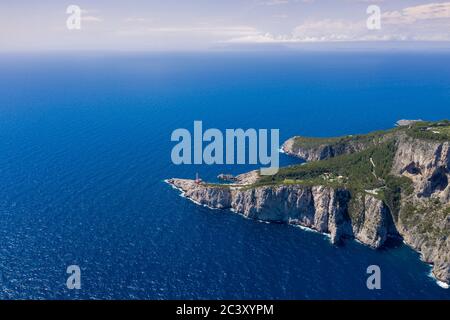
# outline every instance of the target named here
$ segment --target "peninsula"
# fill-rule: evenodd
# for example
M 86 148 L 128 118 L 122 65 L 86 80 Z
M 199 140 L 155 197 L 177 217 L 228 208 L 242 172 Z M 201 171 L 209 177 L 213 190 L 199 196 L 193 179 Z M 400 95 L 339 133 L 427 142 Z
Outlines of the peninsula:
M 199 204 L 218 209 L 228 209 L 253 219 L 304 226 L 330 235 L 334 244 L 353 238 L 372 248 L 389 247 L 391 240 L 404 242 L 420 253 L 424 261 L 433 265 L 433 275 L 444 284 L 450 284 L 450 120 L 436 122 L 416 121 L 403 121 L 394 128 L 367 134 L 328 138 L 293 137 L 284 143 L 282 149 L 286 154 L 305 159 L 309 163 L 281 168 L 275 176 L 262 176 L 256 171 L 236 176 L 231 184 L 215 184 L 183 179 L 167 179 L 172 186 L 182 191 L 186 197 Z

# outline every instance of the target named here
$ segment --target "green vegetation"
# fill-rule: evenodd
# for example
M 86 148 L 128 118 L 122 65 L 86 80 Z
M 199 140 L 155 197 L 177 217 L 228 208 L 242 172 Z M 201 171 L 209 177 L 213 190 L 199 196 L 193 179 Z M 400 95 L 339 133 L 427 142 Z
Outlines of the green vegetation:
M 340 143 L 344 143 L 348 142 L 351 138 L 351 136 L 344 136 L 346 137 L 326 138 L 304 137 L 296 137 L 294 141 L 294 147 L 299 148 L 311 148 L 322 145 L 335 145 Z
M 417 233 L 424 235 L 425 240 L 433 240 L 448 236 L 448 229 L 444 228 L 438 221 L 445 221 L 446 217 L 450 212 L 449 207 L 445 207 L 438 199 L 430 199 L 428 200 L 423 200 L 420 204 L 408 202 L 402 207 L 400 214 L 402 223 L 406 225 L 407 227 L 416 229 Z
M 380 145 L 371 147 L 362 152 L 340 156 L 321 161 L 312 162 L 301 165 L 298 165 L 281 168 L 275 176 L 266 176 L 261 179 L 258 184 L 283 184 L 285 181 L 294 182 L 298 184 L 316 184 L 345 187 L 362 191 L 369 189 L 379 188 L 385 185 L 384 178 L 388 176 L 392 163 L 395 151 L 395 143 L 392 141 Z M 372 160 L 375 165 L 375 169 L 372 164 Z
M 410 195 L 413 191 L 412 183 L 410 179 L 406 177 L 399 177 L 388 175 L 385 180 L 386 184 L 386 188 L 382 190 L 381 197 L 389 208 L 393 216 L 394 220 L 398 220 L 401 205 L 401 201 L 402 193 L 405 195 Z
M 264 177 L 254 186 L 263 185 L 290 185 L 295 184 L 308 186 L 323 185 L 338 188 L 344 188 L 350 190 L 354 198 L 370 194 L 384 201 L 389 207 L 395 219 L 398 219 L 402 195 L 408 195 L 413 192 L 411 180 L 405 177 L 397 177 L 390 174 L 396 149 L 395 142 L 398 134 L 405 133 L 414 138 L 438 141 L 450 141 L 450 120 L 444 120 L 436 122 L 428 122 L 424 121 L 416 122 L 408 126 L 402 126 L 388 130 L 378 131 L 363 135 L 346 136 L 333 138 L 320 138 L 296 137 L 294 141 L 294 148 L 313 148 L 326 145 L 338 149 L 345 148 L 347 144 L 366 144 L 367 148 L 363 151 L 351 154 L 338 156 L 325 160 L 280 169 L 279 173 L 272 177 Z
M 321 146 L 329 146 L 337 149 L 346 148 L 348 144 L 363 144 L 366 148 L 362 151 L 333 157 L 326 160 L 318 161 L 281 168 L 275 176 L 264 176 L 255 184 L 243 187 L 242 191 L 262 186 L 276 187 L 281 185 L 322 186 L 328 186 L 334 188 L 342 188 L 350 191 L 352 198 L 349 209 L 349 213 L 352 219 L 359 219 L 358 214 L 365 197 L 371 195 L 381 200 L 389 207 L 394 219 L 398 221 L 400 214 L 407 221 L 413 222 L 420 214 L 420 210 L 437 210 L 436 206 L 442 205 L 438 200 L 434 202 L 430 201 L 426 208 L 419 208 L 404 201 L 401 209 L 402 197 L 406 197 L 413 193 L 412 181 L 406 177 L 394 176 L 390 174 L 396 150 L 396 142 L 399 134 L 406 134 L 414 138 L 438 141 L 450 141 L 450 121 L 444 120 L 437 122 L 416 122 L 410 125 L 397 127 L 393 129 L 373 132 L 365 135 L 346 136 L 334 138 L 322 138 L 296 137 L 294 141 L 294 148 L 313 148 Z M 450 207 L 440 207 L 438 211 L 442 213 L 450 213 Z M 207 184 L 212 187 L 229 187 L 222 184 Z
M 280 185 L 293 184 L 309 186 L 322 185 L 338 188 L 344 188 L 350 191 L 355 201 L 361 201 L 367 193 L 385 202 L 388 206 L 393 214 L 394 218 L 397 219 L 399 214 L 401 198 L 402 194 L 410 194 L 412 191 L 411 180 L 405 177 L 397 177 L 390 174 L 392 164 L 396 149 L 395 142 L 392 138 L 391 140 L 371 147 L 361 152 L 340 156 L 321 161 L 318 161 L 305 164 L 281 168 L 277 175 L 270 177 L 264 177 L 254 186 L 269 185 L 275 186 Z M 357 208 L 358 204 L 353 206 Z
M 304 148 L 306 149 L 313 148 L 325 145 L 339 149 L 339 147 L 344 147 L 350 143 L 365 144 L 373 144 L 382 142 L 388 135 L 401 129 L 399 128 L 392 128 L 394 129 L 376 131 L 366 134 L 351 135 L 339 137 L 328 137 L 324 138 L 306 137 L 295 137 L 294 142 L 294 148 Z
M 327 137 L 323 138 L 307 137 L 295 137 L 294 142 L 294 149 L 302 148 L 307 149 L 313 148 L 326 145 L 335 148 L 344 147 L 350 143 L 365 144 L 373 144 L 382 143 L 397 133 L 401 132 L 405 132 L 412 137 L 422 139 L 438 141 L 450 141 L 450 120 L 442 120 L 436 122 L 422 121 L 416 122 L 408 126 L 402 126 L 387 130 L 382 130 L 373 132 L 366 134 L 351 135 L 338 137 Z
M 408 127 L 406 131 L 409 136 L 416 138 L 436 141 L 441 142 L 446 141 L 450 141 L 450 120 L 443 120 L 436 122 L 418 122 Z

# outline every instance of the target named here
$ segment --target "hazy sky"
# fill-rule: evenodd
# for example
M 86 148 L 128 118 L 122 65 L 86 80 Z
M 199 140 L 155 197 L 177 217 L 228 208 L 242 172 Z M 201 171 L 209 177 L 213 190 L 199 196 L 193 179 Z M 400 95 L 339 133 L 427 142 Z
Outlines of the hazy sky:
M 0 0 L 0 51 L 61 50 L 199 50 L 248 46 L 277 45 L 301 45 L 305 43 L 374 42 L 382 44 L 393 41 L 402 42 L 418 41 L 422 46 L 431 41 L 439 42 L 450 47 L 450 2 L 418 0 L 177 0 L 148 1 L 140 0 L 74 0 L 70 1 L 58 0 Z M 67 30 L 66 21 L 69 16 L 66 12 L 68 5 L 78 5 L 82 10 L 81 30 Z M 374 5 L 381 7 L 381 30 L 369 30 L 366 25 L 368 5 Z

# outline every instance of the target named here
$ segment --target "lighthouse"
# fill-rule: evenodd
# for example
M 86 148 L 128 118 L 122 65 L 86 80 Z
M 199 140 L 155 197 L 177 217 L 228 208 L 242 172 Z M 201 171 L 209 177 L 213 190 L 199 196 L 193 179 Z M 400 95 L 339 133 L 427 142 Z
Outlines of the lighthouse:
M 200 178 L 198 173 L 196 173 L 196 177 L 195 182 L 197 184 L 201 184 L 202 183 L 202 179 Z

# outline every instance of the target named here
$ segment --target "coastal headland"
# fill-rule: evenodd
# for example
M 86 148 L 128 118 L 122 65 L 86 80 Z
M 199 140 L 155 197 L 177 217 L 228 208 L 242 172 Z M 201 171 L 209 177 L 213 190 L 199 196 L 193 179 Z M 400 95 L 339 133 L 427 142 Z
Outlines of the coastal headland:
M 309 163 L 281 168 L 275 176 L 264 176 L 255 171 L 236 176 L 231 183 L 220 184 L 184 179 L 167 179 L 168 183 L 182 192 L 184 196 L 198 204 L 217 209 L 229 209 L 246 217 L 263 221 L 290 224 L 310 228 L 330 235 L 332 243 L 339 243 L 349 239 L 355 239 L 366 245 L 375 249 L 387 247 L 394 241 L 402 241 L 421 254 L 422 259 L 433 266 L 433 274 L 443 287 L 450 284 L 450 121 L 444 120 L 435 122 L 403 120 L 395 128 L 364 134 L 330 138 L 292 137 L 283 144 L 282 149 L 286 154 L 304 159 Z

